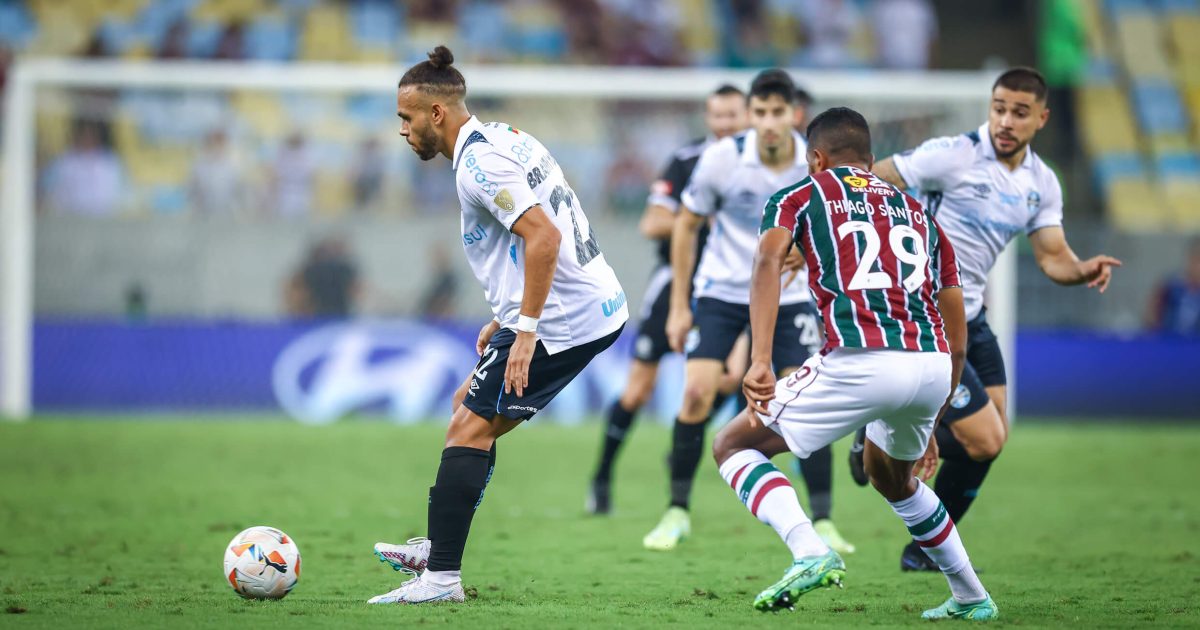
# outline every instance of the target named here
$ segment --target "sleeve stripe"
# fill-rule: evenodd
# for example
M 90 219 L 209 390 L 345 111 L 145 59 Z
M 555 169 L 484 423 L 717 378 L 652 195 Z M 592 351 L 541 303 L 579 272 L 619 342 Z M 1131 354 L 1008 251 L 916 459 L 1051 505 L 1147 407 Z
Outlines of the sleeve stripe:
M 808 203 L 811 198 L 812 180 L 809 180 L 793 190 L 781 195 L 777 194 L 768 203 L 767 211 L 769 216 L 768 221 L 763 223 L 767 227 L 783 227 L 794 232 L 798 223 L 798 216 Z

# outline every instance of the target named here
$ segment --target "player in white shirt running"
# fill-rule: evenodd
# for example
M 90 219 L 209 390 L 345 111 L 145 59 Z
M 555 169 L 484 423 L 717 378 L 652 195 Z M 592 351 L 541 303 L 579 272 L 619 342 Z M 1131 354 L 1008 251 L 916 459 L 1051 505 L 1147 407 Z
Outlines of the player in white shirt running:
M 674 425 L 670 460 L 670 504 L 657 526 L 643 538 L 647 549 L 671 550 L 690 534 L 690 493 L 704 446 L 705 427 L 712 414 L 712 406 L 725 363 L 739 335 L 748 327 L 751 271 L 764 204 L 774 192 L 807 176 L 804 138 L 794 130 L 796 89 L 789 75 L 780 69 L 762 71 L 753 81 L 748 97 L 751 130 L 720 141 L 705 150 L 683 195 L 681 207 L 673 229 L 671 259 L 673 274 L 667 336 L 673 350 L 687 353 L 684 398 Z M 793 371 L 821 346 L 818 316 L 806 285 L 789 274 L 784 276 L 773 366 L 782 374 Z M 693 281 L 696 238 L 702 224 L 712 219 L 711 231 Z M 821 530 L 828 540 L 845 552 L 853 551 L 828 519 L 821 520 Z M 798 255 L 792 259 L 793 270 L 802 263 Z
M 438 46 L 426 60 L 409 69 L 399 83 L 397 106 L 402 135 L 423 161 L 443 155 L 453 162 L 462 214 L 462 243 L 473 272 L 482 284 L 495 317 L 480 332 L 476 346 L 481 360 L 457 392 L 439 469 L 428 502 L 428 539 L 415 539 L 404 545 L 377 543 L 375 554 L 394 568 L 418 575 L 391 592 L 371 598 L 370 603 L 464 602 L 460 566 L 471 521 L 494 469 L 497 439 L 534 415 L 618 337 L 628 317 L 625 294 L 601 252 L 587 218 L 556 161 L 541 143 L 526 133 L 503 123 L 481 123 L 465 107 L 466 84 L 446 46 Z
M 968 357 L 961 381 L 936 435 L 943 463 L 933 487 L 953 522 L 959 522 L 976 496 L 993 460 L 998 456 L 1007 438 L 1005 367 L 997 340 L 987 324 L 984 298 L 987 276 L 1004 246 L 1022 232 L 1028 236 L 1037 263 L 1048 278 L 1061 285 L 1085 284 L 1104 292 L 1119 261 L 1105 254 L 1081 261 L 1068 245 L 1062 225 L 1062 191 L 1057 177 L 1029 145 L 1047 121 L 1050 113 L 1046 106 L 1047 86 L 1040 73 L 1032 68 L 1017 67 L 1004 72 L 994 83 L 988 121 L 976 130 L 957 136 L 930 139 L 918 147 L 875 163 L 873 173 L 900 188 L 918 188 L 955 248 L 963 286 L 968 329 Z M 902 571 L 938 571 L 916 544 L 909 544 L 901 555 Z M 860 430 L 851 458 L 851 467 L 857 482 L 864 484 Z

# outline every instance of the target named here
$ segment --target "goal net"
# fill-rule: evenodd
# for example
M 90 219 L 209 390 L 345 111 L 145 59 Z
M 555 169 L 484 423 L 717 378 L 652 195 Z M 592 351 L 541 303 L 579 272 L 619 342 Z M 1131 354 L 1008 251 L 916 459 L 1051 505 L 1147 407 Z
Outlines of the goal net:
M 444 414 L 447 399 L 474 364 L 474 332 L 490 315 L 458 250 L 461 237 L 452 171 L 443 158 L 421 163 L 398 135 L 394 88 L 402 70 L 393 66 L 285 65 L 46 60 L 21 60 L 10 72 L 3 121 L 3 205 L 0 211 L 0 414 L 11 419 L 56 412 L 80 413 L 154 411 L 285 413 L 309 422 L 326 422 L 353 413 L 379 413 L 399 422 Z M 703 97 L 723 82 L 748 87 L 750 71 L 465 66 L 471 112 L 530 131 L 552 150 L 596 227 L 601 247 L 620 277 L 636 314 L 654 262 L 654 249 L 636 231 L 649 186 L 674 148 L 703 133 Z M 877 157 L 913 147 L 927 137 L 973 130 L 983 118 L 992 76 L 975 73 L 794 72 L 795 79 L 817 99 L 810 115 L 835 104 L 854 107 L 871 121 Z M 627 339 L 547 412 L 566 421 L 589 416 L 623 384 Z M 999 264 L 988 313 L 1012 352 L 1014 278 L 1010 260 Z M 678 377 L 661 383 L 656 408 L 669 418 L 678 402 Z

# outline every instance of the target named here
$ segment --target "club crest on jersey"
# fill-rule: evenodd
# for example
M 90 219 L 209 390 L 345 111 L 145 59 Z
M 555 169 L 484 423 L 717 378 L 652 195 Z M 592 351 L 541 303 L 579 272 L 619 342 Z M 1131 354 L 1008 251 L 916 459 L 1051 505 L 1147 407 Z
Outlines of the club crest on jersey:
M 493 199 L 494 203 L 503 211 L 506 213 L 511 213 L 515 211 L 515 203 L 511 195 L 507 189 L 501 189 L 495 196 Z
M 870 182 L 864 178 L 852 175 L 847 175 L 841 179 L 853 188 L 864 188 L 868 186 Z
M 952 408 L 959 409 L 963 409 L 971 402 L 971 391 L 966 385 L 960 383 L 954 393 L 950 402 Z
M 1032 214 L 1037 212 L 1040 208 L 1041 197 L 1037 191 L 1031 191 L 1026 200 L 1028 211 Z
M 636 357 L 642 360 L 648 360 L 652 355 L 654 348 L 654 340 L 648 335 L 643 334 L 638 336 L 635 345 L 635 351 Z

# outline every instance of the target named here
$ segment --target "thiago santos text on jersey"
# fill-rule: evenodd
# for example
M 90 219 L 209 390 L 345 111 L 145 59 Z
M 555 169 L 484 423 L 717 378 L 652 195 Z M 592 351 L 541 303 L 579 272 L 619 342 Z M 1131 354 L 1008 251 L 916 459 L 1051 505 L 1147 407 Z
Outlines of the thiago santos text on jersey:
M 512 328 L 516 326 L 524 290 L 524 241 L 510 230 L 527 210 L 539 204 L 563 236 L 553 280 L 538 327 L 538 337 L 550 354 L 588 343 L 617 331 L 628 319 L 626 296 L 611 267 L 607 264 L 586 215 L 555 159 L 536 138 L 501 122 L 482 123 L 474 116 L 459 131 L 453 158 L 461 210 L 462 242 L 472 271 L 485 289 L 486 298 L 502 327 Z
M 949 353 L 949 347 L 935 296 L 941 288 L 961 286 L 953 248 L 934 218 L 916 200 L 868 172 L 848 165 L 820 172 L 776 193 L 766 205 L 761 229 L 787 228 L 806 257 L 809 284 L 823 316 L 828 348 L 874 348 Z

